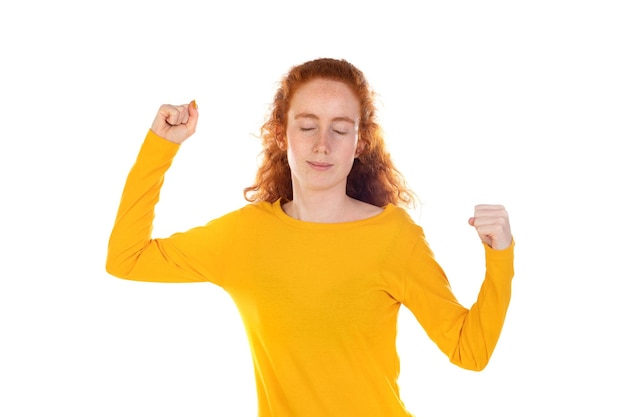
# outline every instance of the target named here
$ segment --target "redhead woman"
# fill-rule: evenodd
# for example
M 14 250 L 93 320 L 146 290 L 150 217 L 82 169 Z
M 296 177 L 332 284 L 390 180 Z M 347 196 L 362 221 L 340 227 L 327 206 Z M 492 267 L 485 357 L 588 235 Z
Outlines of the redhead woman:
M 261 129 L 263 157 L 254 184 L 244 190 L 248 204 L 196 228 L 164 238 L 151 237 L 153 216 L 163 179 L 181 144 L 194 134 L 200 116 L 195 103 L 161 106 L 127 179 L 110 239 L 106 268 L 110 274 L 124 279 L 159 282 L 210 282 L 223 288 L 237 306 L 246 330 L 255 369 L 259 417 L 342 416 L 411 417 L 398 394 L 399 360 L 396 349 L 396 327 L 400 305 L 408 307 L 437 347 L 455 364 L 466 369 L 481 370 L 487 365 L 500 335 L 511 296 L 514 245 L 507 212 L 503 206 L 479 204 L 469 220 L 484 247 L 486 271 L 483 284 L 471 309 L 456 300 L 445 273 L 432 255 L 422 229 L 405 210 L 415 199 L 386 151 L 382 130 L 377 122 L 373 94 L 362 72 L 344 59 L 316 59 L 291 68 L 276 91 L 271 113 Z

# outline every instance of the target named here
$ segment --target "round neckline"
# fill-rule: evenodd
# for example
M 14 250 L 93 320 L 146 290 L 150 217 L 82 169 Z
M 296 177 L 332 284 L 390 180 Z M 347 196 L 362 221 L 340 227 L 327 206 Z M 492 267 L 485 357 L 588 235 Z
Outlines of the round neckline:
M 304 228 L 313 228 L 317 229 L 324 228 L 350 228 L 377 221 L 389 215 L 395 207 L 393 204 L 389 204 L 383 207 L 381 212 L 369 217 L 362 219 L 350 221 L 333 223 L 315 222 L 299 220 L 289 216 L 282 208 L 282 203 L 286 200 L 279 199 L 272 204 L 272 210 L 279 219 L 293 226 Z

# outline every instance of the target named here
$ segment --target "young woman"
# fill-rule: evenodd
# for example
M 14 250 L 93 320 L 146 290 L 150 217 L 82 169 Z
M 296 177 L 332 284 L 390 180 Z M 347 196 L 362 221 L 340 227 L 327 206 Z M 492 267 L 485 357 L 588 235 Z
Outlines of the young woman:
M 247 205 L 201 226 L 163 239 L 151 238 L 152 219 L 163 178 L 181 144 L 194 133 L 199 115 L 194 101 L 187 105 L 162 105 L 127 179 L 109 245 L 107 271 L 121 278 L 144 281 L 173 282 L 208 281 L 223 287 L 236 303 L 246 329 L 255 367 L 259 417 L 338 416 L 410 416 L 398 395 L 399 362 L 395 346 L 397 314 L 402 304 L 410 309 L 433 341 L 452 362 L 464 368 L 480 370 L 486 366 L 498 340 L 509 304 L 513 274 L 513 244 L 507 212 L 501 205 L 478 205 L 469 221 L 484 244 L 487 271 L 475 304 L 469 309 L 459 304 L 451 291 L 448 280 L 429 249 L 422 230 L 401 206 L 412 203 L 413 197 L 386 151 L 371 91 L 361 71 L 344 60 L 318 59 L 292 68 L 277 91 L 271 114 L 262 128 L 264 159 L 254 185 L 246 189 Z

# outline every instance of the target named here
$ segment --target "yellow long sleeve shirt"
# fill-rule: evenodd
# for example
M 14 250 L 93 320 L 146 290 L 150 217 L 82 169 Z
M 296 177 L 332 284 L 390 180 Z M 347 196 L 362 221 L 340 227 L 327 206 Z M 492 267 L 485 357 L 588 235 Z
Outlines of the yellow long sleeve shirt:
M 513 244 L 508 250 L 496 251 L 486 246 L 486 275 L 475 304 L 469 310 L 458 303 L 444 273 L 434 258 L 421 229 L 403 209 L 389 204 L 379 215 L 360 221 L 332 224 L 309 223 L 291 218 L 282 211 L 280 202 L 250 204 L 197 228 L 162 239 L 153 239 L 151 235 L 154 210 L 165 174 L 179 147 L 149 132 L 127 180 L 110 240 L 106 271 L 121 278 L 144 281 L 169 282 L 209 281 L 222 287 L 230 294 L 240 312 L 248 337 L 254 364 L 260 417 L 345 416 L 407 417 L 411 415 L 400 400 L 398 387 L 399 363 L 395 345 L 397 317 L 402 304 L 410 309 L 429 336 L 452 362 L 467 369 L 480 370 L 487 364 L 499 337 L 509 303 L 513 273 Z

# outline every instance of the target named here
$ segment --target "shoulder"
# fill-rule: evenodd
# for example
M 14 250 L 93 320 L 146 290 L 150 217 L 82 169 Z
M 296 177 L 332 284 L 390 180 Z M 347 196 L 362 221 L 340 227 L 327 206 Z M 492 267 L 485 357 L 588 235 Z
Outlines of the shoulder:
M 383 208 L 385 213 L 386 213 L 390 220 L 398 223 L 410 228 L 415 228 L 421 230 L 421 226 L 416 222 L 414 218 L 414 214 L 410 213 L 407 209 L 401 207 L 393 204 L 389 204 Z
M 230 212 L 215 220 L 221 221 L 236 222 L 248 220 L 253 220 L 267 216 L 273 215 L 274 210 L 272 204 L 267 202 L 260 202 L 254 203 L 247 204 L 238 209 Z
M 271 227 L 272 222 L 268 220 L 273 216 L 270 203 L 251 203 L 212 219 L 203 226 L 196 229 L 204 229 L 206 234 L 209 230 L 211 235 L 222 235 L 226 237 L 230 236 L 232 240 L 235 240 L 243 235 L 247 235 L 254 232 L 260 228 Z
M 421 247 L 428 246 L 424 231 L 421 225 L 416 222 L 415 217 L 417 215 L 404 208 L 391 204 L 384 207 L 384 215 L 380 217 L 383 219 L 385 226 L 389 231 L 400 242 L 411 247 Z
M 364 202 L 359 200 L 353 199 L 352 201 L 353 209 L 351 212 L 351 217 L 350 221 L 355 221 L 373 218 L 379 215 L 384 212 L 384 208 Z

